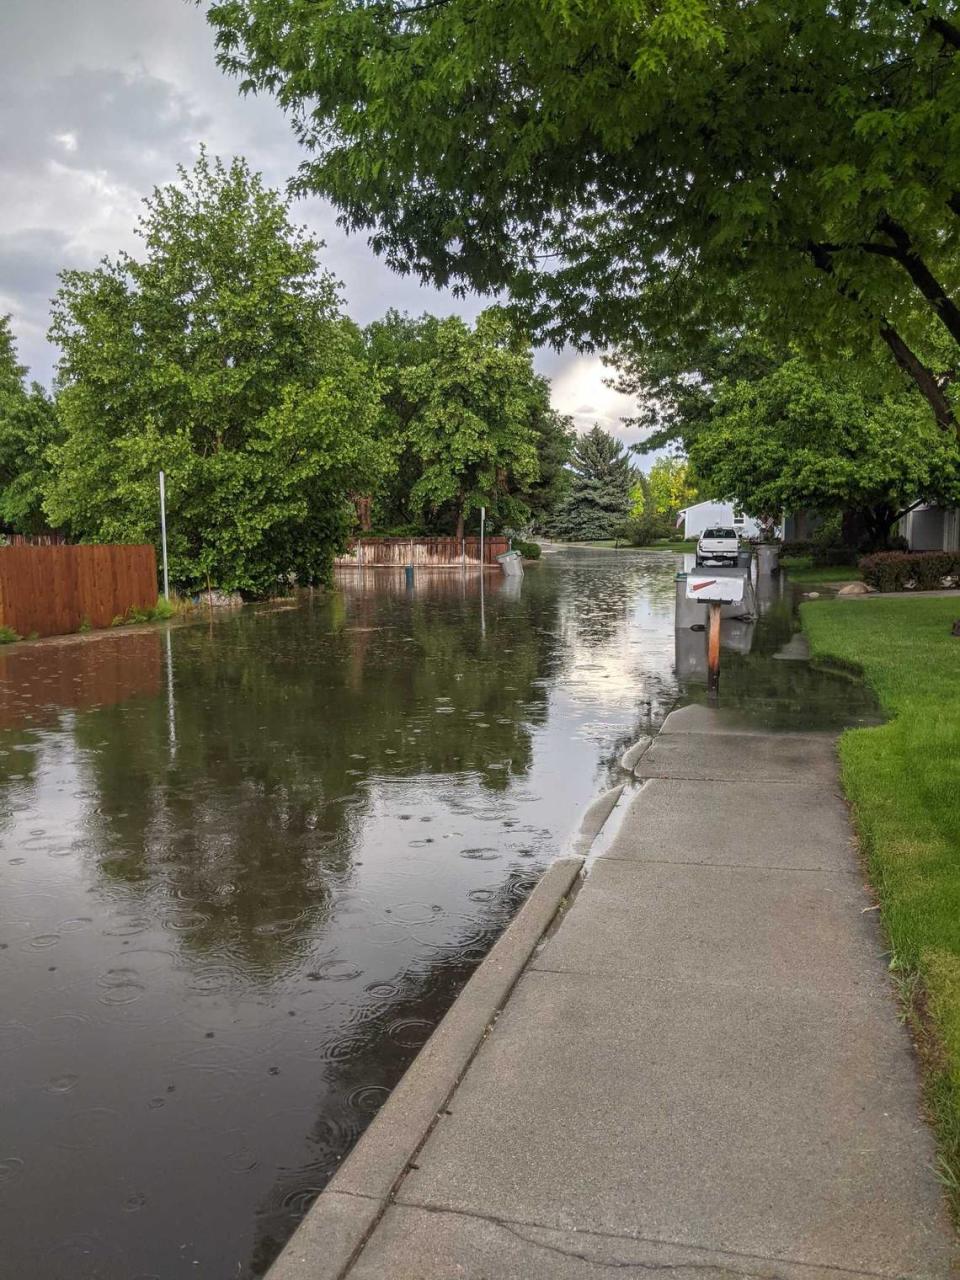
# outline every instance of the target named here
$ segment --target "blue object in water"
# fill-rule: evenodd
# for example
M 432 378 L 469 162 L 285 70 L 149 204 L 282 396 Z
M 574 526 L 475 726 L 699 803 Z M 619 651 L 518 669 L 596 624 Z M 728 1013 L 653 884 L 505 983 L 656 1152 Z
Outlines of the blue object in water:
M 412 564 L 405 566 L 405 584 L 408 589 L 412 589 L 414 585 L 414 569 Z

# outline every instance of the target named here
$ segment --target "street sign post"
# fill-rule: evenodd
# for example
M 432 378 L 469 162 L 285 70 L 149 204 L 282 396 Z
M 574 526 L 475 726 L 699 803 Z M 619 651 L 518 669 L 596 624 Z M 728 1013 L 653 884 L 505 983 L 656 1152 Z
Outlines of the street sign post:
M 161 521 L 162 563 L 164 594 L 165 600 L 169 601 L 169 585 L 168 562 L 166 517 L 165 474 L 161 469 L 159 476 L 160 509 Z

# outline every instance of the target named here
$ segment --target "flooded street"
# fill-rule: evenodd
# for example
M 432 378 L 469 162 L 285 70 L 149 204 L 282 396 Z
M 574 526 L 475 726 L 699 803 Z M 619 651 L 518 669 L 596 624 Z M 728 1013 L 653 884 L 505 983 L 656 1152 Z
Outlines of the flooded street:
M 420 573 L 411 592 L 393 570 L 344 573 L 336 592 L 201 623 L 0 652 L 0 1275 L 35 1280 L 224 1280 L 261 1275 L 543 870 L 562 851 L 586 805 L 615 780 L 623 747 L 656 728 L 679 697 L 702 698 L 696 643 L 674 637 L 675 554 L 566 552 L 529 567 L 522 584 L 455 571 Z M 774 727 L 836 727 L 874 717 L 872 703 L 857 681 L 774 658 L 796 624 L 783 581 L 761 601 L 762 621 L 724 657 L 724 698 Z

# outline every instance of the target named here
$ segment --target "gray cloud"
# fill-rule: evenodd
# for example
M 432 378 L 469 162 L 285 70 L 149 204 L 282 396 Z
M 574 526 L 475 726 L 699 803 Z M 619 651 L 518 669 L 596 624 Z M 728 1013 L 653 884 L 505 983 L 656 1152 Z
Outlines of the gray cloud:
M 51 229 L 37 229 L 9 233 L 0 235 L 0 283 L 9 296 L 45 305 L 56 286 L 56 274 L 61 266 L 82 265 L 69 254 L 67 233 Z
M 182 0 L 3 0 L 3 41 L 0 48 L 0 177 L 5 198 L 0 206 L 0 312 L 12 311 L 22 359 L 38 378 L 49 379 L 56 355 L 44 340 L 57 273 L 65 266 L 92 266 L 100 257 L 135 247 L 134 231 L 142 200 L 156 186 L 175 180 L 177 164 L 190 166 L 202 142 L 222 157 L 243 153 L 274 187 L 283 188 L 304 158 L 283 114 L 270 98 L 240 97 L 236 84 L 216 69 L 212 34 L 198 5 Z M 389 308 L 473 317 L 488 303 L 478 298 L 459 299 L 389 272 L 360 237 L 348 237 L 337 227 L 335 212 L 326 202 L 311 198 L 295 205 L 295 216 L 325 241 L 324 264 L 343 282 L 346 307 L 358 322 L 367 323 Z M 583 428 L 596 419 L 612 430 L 633 407 L 604 388 L 600 360 L 546 350 L 538 354 L 538 368 L 554 381 L 554 402 Z
M 169 164 L 171 157 L 187 154 L 195 140 L 208 132 L 210 117 L 195 108 L 188 97 L 171 84 L 149 74 L 110 69 L 79 68 L 68 74 L 26 84 L 7 81 L 0 87 L 0 128 L 3 138 L 2 170 L 28 176 L 51 162 L 78 172 L 94 171 L 122 173 L 126 183 L 143 188 L 155 181 L 158 168 Z

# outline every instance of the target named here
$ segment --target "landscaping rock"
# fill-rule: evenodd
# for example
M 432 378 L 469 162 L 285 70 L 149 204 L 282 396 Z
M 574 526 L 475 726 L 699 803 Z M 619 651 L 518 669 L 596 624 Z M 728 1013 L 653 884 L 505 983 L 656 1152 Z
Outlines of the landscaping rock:
M 820 593 L 815 591 L 812 591 L 804 593 L 805 598 L 812 599 L 819 599 Z
M 838 591 L 838 596 L 857 596 L 870 593 L 870 588 L 864 582 L 854 582 L 841 587 Z
M 958 619 L 953 622 L 951 633 L 954 637 L 960 637 L 960 619 Z
M 213 608 L 236 608 L 243 606 L 243 598 L 238 592 L 231 593 L 214 589 L 202 592 L 193 600 L 196 604 Z

